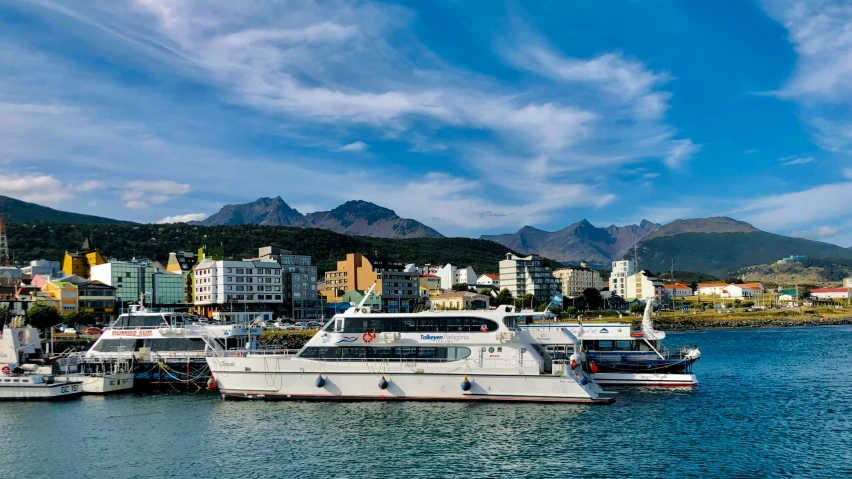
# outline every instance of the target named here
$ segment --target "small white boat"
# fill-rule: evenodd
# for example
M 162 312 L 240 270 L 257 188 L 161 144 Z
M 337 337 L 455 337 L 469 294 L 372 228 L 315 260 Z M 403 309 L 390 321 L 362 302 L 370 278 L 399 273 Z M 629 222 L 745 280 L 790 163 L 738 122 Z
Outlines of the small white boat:
M 47 400 L 73 397 L 82 394 L 82 383 L 74 380 L 60 380 L 49 374 L 38 374 L 38 364 L 26 364 L 30 360 L 43 360 L 42 346 L 36 329 L 24 326 L 20 318 L 15 318 L 12 323 L 0 331 L 0 400 Z
M 77 381 L 81 382 L 84 394 L 106 394 L 132 390 L 134 385 L 133 361 L 112 360 L 100 362 L 88 362 L 77 355 L 58 359 L 54 366 L 43 366 L 39 372 L 55 373 L 57 380 L 72 381 Z

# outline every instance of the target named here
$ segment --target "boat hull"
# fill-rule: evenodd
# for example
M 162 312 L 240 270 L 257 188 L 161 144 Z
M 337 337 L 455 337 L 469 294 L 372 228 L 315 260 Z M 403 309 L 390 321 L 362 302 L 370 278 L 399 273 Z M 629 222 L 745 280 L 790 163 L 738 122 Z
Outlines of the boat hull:
M 64 376 L 57 379 L 62 380 L 81 381 L 82 392 L 85 394 L 108 394 L 128 391 L 133 389 L 134 385 L 134 373 L 130 372 L 124 373 L 102 374 Z
M 319 400 L 409 400 L 432 401 L 514 401 L 607 404 L 614 401 L 614 396 L 603 392 L 592 382 L 582 385 L 573 378 L 564 376 L 497 374 L 482 374 L 470 372 L 436 373 L 417 373 L 406 367 L 395 370 L 379 370 L 379 365 L 373 366 L 373 371 L 329 371 L 333 366 L 295 360 L 291 371 L 272 368 L 245 367 L 252 363 L 250 358 L 239 359 L 229 358 L 227 362 L 233 365 L 222 370 L 212 358 L 210 364 L 220 392 L 225 397 L 252 399 Z M 465 378 L 471 384 L 466 392 L 462 388 Z M 380 388 L 383 378 L 387 385 L 384 389 Z
M 46 384 L 43 383 L 31 385 L 8 385 L 4 384 L 0 385 L 0 400 L 57 400 L 68 399 L 80 396 L 83 392 L 81 383 L 77 382 Z
M 660 374 L 650 373 L 633 373 L 619 372 L 617 373 L 596 373 L 591 375 L 593 380 L 597 383 L 603 386 L 642 386 L 665 387 L 689 387 L 698 385 L 699 382 L 695 374 L 670 374 L 664 373 Z

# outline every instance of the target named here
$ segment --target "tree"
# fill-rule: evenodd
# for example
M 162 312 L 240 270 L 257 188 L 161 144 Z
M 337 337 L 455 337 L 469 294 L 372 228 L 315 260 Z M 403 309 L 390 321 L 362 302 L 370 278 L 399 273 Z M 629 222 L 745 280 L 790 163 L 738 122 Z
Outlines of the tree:
M 530 293 L 526 293 L 523 297 L 519 298 L 520 305 L 519 305 L 521 309 L 527 308 L 534 309 L 538 304 L 538 302 L 534 295 Z
M 496 296 L 492 296 L 492 305 L 496 306 L 509 304 L 513 304 L 514 299 L 511 293 L 507 288 L 504 288 L 498 292 Z
M 62 322 L 64 320 L 54 306 L 37 305 L 32 307 L 27 311 L 26 324 L 41 330 L 45 330 Z
M 597 289 L 593 288 L 586 288 L 583 292 L 583 296 L 589 309 L 600 309 L 602 302 L 602 298 L 600 293 Z
M 577 314 L 577 308 L 573 306 L 571 306 L 567 308 L 566 307 L 565 311 L 569 318 L 574 318 Z
M 456 283 L 451 286 L 451 290 L 456 291 L 467 291 L 468 287 L 467 283 Z
M 645 306 L 638 302 L 635 302 L 631 304 L 629 309 L 630 313 L 635 314 L 639 314 L 643 312 L 645 307 Z
M 698 288 L 698 284 L 697 281 L 693 281 L 689 283 L 689 286 L 692 290 L 697 292 Z
M 95 317 L 91 313 L 77 310 L 79 311 L 72 313 L 63 316 L 63 322 L 68 325 L 73 325 L 90 326 L 96 323 Z
M 8 305 L 0 305 L 0 324 L 5 325 L 6 323 L 9 319 L 9 309 Z
M 754 306 L 754 301 L 743 301 L 741 304 L 742 307 L 749 308 Z
M 742 278 L 734 277 L 730 277 L 724 280 L 728 284 L 739 284 L 744 283 L 743 279 Z

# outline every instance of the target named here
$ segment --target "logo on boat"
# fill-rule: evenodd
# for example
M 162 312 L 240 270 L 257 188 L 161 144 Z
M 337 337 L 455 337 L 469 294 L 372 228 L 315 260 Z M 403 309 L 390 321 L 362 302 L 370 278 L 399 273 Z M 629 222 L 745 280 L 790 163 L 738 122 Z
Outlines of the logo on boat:
M 600 328 L 602 329 L 599 332 L 602 334 L 607 334 L 609 333 L 608 329 L 604 328 Z
M 325 344 L 329 342 L 330 341 L 328 337 L 323 337 L 321 341 L 322 344 Z
M 230 362 L 225 360 L 221 360 L 220 362 L 219 360 L 219 366 L 224 367 L 231 367 L 235 366 L 235 362 Z
M 343 338 L 337 341 L 335 344 L 346 343 L 352 343 L 358 340 L 358 336 L 343 336 Z
M 436 341 L 443 340 L 445 336 L 441 335 L 437 335 L 421 334 L 420 337 L 421 340 L 427 340 Z
M 470 340 L 470 335 L 442 335 L 420 334 L 420 340 L 425 341 L 431 341 L 443 343 L 464 342 Z

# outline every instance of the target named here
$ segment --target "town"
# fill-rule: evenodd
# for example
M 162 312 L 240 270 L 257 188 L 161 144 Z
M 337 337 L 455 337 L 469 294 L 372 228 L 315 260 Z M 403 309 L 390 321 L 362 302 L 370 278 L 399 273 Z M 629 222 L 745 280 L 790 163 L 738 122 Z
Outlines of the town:
M 587 318 L 641 311 L 646 298 L 653 298 L 660 310 L 694 315 L 708 310 L 722 312 L 747 312 L 777 308 L 848 305 L 852 294 L 852 278 L 846 278 L 838 287 L 801 290 L 796 286 L 767 288 L 759 280 L 684 284 L 672 278 L 665 282 L 647 270 L 637 270 L 634 259 L 613 261 L 611 271 L 594 270 L 586 264 L 556 267 L 538 255 L 519 256 L 509 252 L 490 272 L 476 272 L 471 266 L 404 263 L 353 251 L 338 261 L 335 269 L 320 275 L 311 257 L 273 246 L 259 247 L 256 258 L 228 259 L 223 248 L 203 246 L 193 251 L 173 251 L 165 262 L 148 259 L 115 259 L 87 239 L 76 251 L 66 251 L 62 260 L 36 258 L 21 266 L 10 266 L 8 248 L 0 253 L 0 302 L 7 304 L 8 316 L 32 316 L 41 329 L 54 326 L 74 334 L 88 326 L 106 327 L 134 303 L 165 311 L 188 312 L 210 320 L 246 322 L 256 320 L 286 328 L 332 317 L 361 302 L 375 312 L 408 313 L 429 310 L 484 310 L 508 303 L 521 310 L 548 311 L 559 318 L 571 319 L 583 314 Z M 804 257 L 792 256 L 780 262 L 803 261 Z

